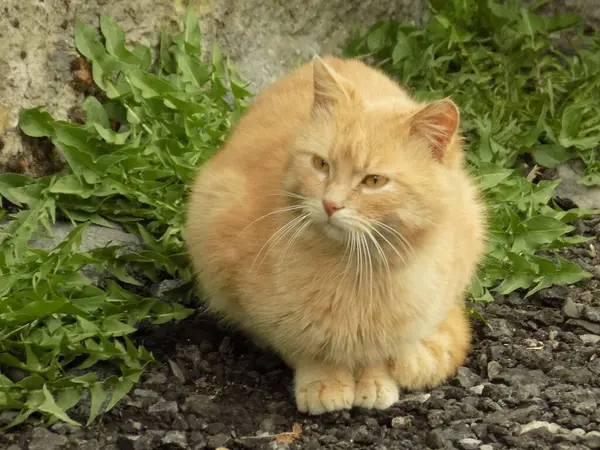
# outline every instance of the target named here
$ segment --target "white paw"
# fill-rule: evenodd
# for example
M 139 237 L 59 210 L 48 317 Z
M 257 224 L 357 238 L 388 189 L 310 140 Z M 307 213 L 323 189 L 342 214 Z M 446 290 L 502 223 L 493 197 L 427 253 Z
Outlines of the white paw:
M 385 374 L 378 376 L 364 376 L 357 382 L 354 400 L 354 406 L 370 409 L 387 409 L 399 400 L 399 390 L 395 381 Z
M 296 388 L 296 399 L 298 411 L 315 415 L 333 411 L 351 408 L 354 400 L 354 380 L 350 379 L 340 379 L 332 377 L 305 383 L 299 383 Z

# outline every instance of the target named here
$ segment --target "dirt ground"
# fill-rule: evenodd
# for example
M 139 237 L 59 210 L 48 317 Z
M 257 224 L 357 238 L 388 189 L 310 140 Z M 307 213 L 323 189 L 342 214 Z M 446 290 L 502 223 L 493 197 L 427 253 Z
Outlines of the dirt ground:
M 198 314 L 180 323 L 144 330 L 139 337 L 161 363 L 152 367 L 137 387 L 119 405 L 88 429 L 79 429 L 58 422 L 48 430 L 29 423 L 0 437 L 0 448 L 11 450 L 66 449 L 97 450 L 206 449 L 429 449 L 600 449 L 600 255 L 587 244 L 566 251 L 564 255 L 580 264 L 594 276 L 574 286 L 551 288 L 525 300 L 522 292 L 499 298 L 494 303 L 476 305 L 489 322 L 489 327 L 474 321 L 475 337 L 469 360 L 456 376 L 439 388 L 426 392 L 403 395 L 399 403 L 384 412 L 357 410 L 311 417 L 296 412 L 291 391 L 291 372 L 273 355 L 257 349 L 243 336 L 218 328 L 211 319 Z M 578 231 L 593 238 L 594 248 L 600 250 L 600 219 L 579 222 Z M 70 416 L 86 422 L 84 401 Z M 11 415 L 5 412 L 0 415 L 0 422 Z

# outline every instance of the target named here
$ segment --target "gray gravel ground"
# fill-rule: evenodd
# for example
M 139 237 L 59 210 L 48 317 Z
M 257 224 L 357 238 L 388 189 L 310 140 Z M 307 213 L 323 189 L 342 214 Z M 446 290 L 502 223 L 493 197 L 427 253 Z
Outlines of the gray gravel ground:
M 218 328 L 212 320 L 199 314 L 179 323 L 141 330 L 138 337 L 162 363 L 149 370 L 139 385 L 118 406 L 88 429 L 79 429 L 58 422 L 48 430 L 29 423 L 0 437 L 0 448 L 12 450 L 65 450 L 70 449 L 93 450 L 212 449 L 223 447 L 230 449 L 476 449 L 483 450 L 506 449 L 600 449 L 600 257 L 586 245 L 565 251 L 567 258 L 578 262 L 595 276 L 574 286 L 552 288 L 527 299 L 520 293 L 498 298 L 496 302 L 477 306 L 489 322 L 490 327 L 474 321 L 475 339 L 468 363 L 447 384 L 428 392 L 404 395 L 398 404 L 384 412 L 358 410 L 312 417 L 296 413 L 291 392 L 291 372 L 274 356 L 256 348 L 243 336 Z M 578 223 L 578 231 L 595 238 L 593 245 L 600 250 L 600 218 Z M 293 443 L 277 442 L 276 434 L 291 431 L 296 422 L 303 431 Z M 70 413 L 76 419 L 86 419 L 85 403 Z M 11 416 L 5 412 L 0 415 L 0 423 Z

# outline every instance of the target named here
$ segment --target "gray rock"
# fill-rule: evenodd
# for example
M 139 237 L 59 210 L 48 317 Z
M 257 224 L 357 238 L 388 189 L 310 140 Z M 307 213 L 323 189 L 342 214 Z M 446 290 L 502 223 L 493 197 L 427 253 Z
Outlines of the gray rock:
M 588 363 L 588 367 L 590 371 L 597 375 L 600 375 L 600 357 L 597 357 L 593 359 Z
M 596 344 L 600 341 L 600 337 L 599 335 L 589 334 L 584 334 L 579 336 L 581 340 L 584 344 L 588 344 L 592 345 Z
M 484 445 L 479 446 L 479 450 L 494 450 L 493 446 L 488 444 L 484 444 Z
M 470 388 L 480 383 L 482 379 L 476 374 L 466 367 L 459 367 L 456 375 L 454 379 L 455 383 L 464 388 Z
M 229 441 L 230 437 L 226 434 L 224 433 L 220 433 L 218 434 L 210 437 L 208 441 L 208 446 L 212 448 L 214 448 L 225 447 L 225 444 Z
M 574 202 L 578 207 L 586 209 L 593 209 L 600 208 L 600 188 L 596 187 L 588 187 L 578 183 L 583 173 L 583 164 L 579 161 L 570 161 L 557 167 L 558 177 L 562 180 L 555 190 L 555 195 L 559 197 L 567 198 Z
M 600 308 L 588 306 L 586 306 L 588 305 L 584 306 L 582 310 L 582 314 L 583 318 L 596 323 L 600 323 Z
M 53 433 L 44 428 L 37 427 L 32 430 L 32 437 L 28 446 L 30 450 L 52 450 L 64 448 L 68 443 L 68 439 L 64 436 Z
M 600 335 L 600 324 L 578 319 L 569 319 L 566 323 L 566 324 L 574 326 L 578 326 L 593 334 Z
M 165 435 L 161 440 L 161 444 L 177 448 L 185 449 L 188 448 L 187 438 L 184 432 L 178 431 L 168 431 Z
M 565 302 L 562 309 L 563 313 L 567 316 L 571 318 L 577 319 L 581 318 L 582 312 L 582 305 L 576 303 L 569 297 Z
M 600 432 L 598 431 L 589 431 L 584 437 L 584 442 L 589 448 L 594 449 L 599 449 L 600 447 Z
M 159 402 L 154 404 L 148 408 L 148 413 L 152 414 L 152 415 L 167 419 L 170 419 L 176 415 L 178 411 L 178 404 L 174 401 L 165 401 L 163 402 Z
M 186 398 L 182 407 L 183 412 L 190 412 L 202 417 L 210 419 L 219 413 L 219 408 L 214 403 L 209 396 L 205 395 L 193 395 Z
M 458 445 L 460 449 L 467 450 L 474 450 L 479 448 L 479 446 L 482 442 L 481 440 L 470 438 L 465 438 L 458 441 Z
M 391 424 L 392 428 L 401 429 L 401 428 L 405 428 L 411 425 L 412 421 L 412 417 L 410 416 L 398 416 L 393 418 L 392 419 Z
M 490 361 L 487 366 L 487 373 L 489 380 L 493 380 L 498 378 L 502 370 L 502 367 L 499 362 L 495 361 Z

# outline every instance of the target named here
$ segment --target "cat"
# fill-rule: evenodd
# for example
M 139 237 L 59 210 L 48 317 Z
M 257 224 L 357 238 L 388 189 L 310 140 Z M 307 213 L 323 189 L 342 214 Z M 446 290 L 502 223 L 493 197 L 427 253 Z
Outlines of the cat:
M 486 216 L 478 188 L 465 167 L 457 106 L 448 98 L 419 104 L 384 73 L 358 60 L 318 56 L 265 89 L 235 126 L 223 147 L 199 169 L 188 200 L 186 241 L 199 283 L 207 295 L 207 309 L 276 351 L 294 371 L 295 400 L 299 412 L 317 414 L 356 407 L 386 409 L 399 400 L 399 388 L 415 390 L 433 387 L 445 380 L 465 361 L 472 338 L 463 298 L 484 252 Z

